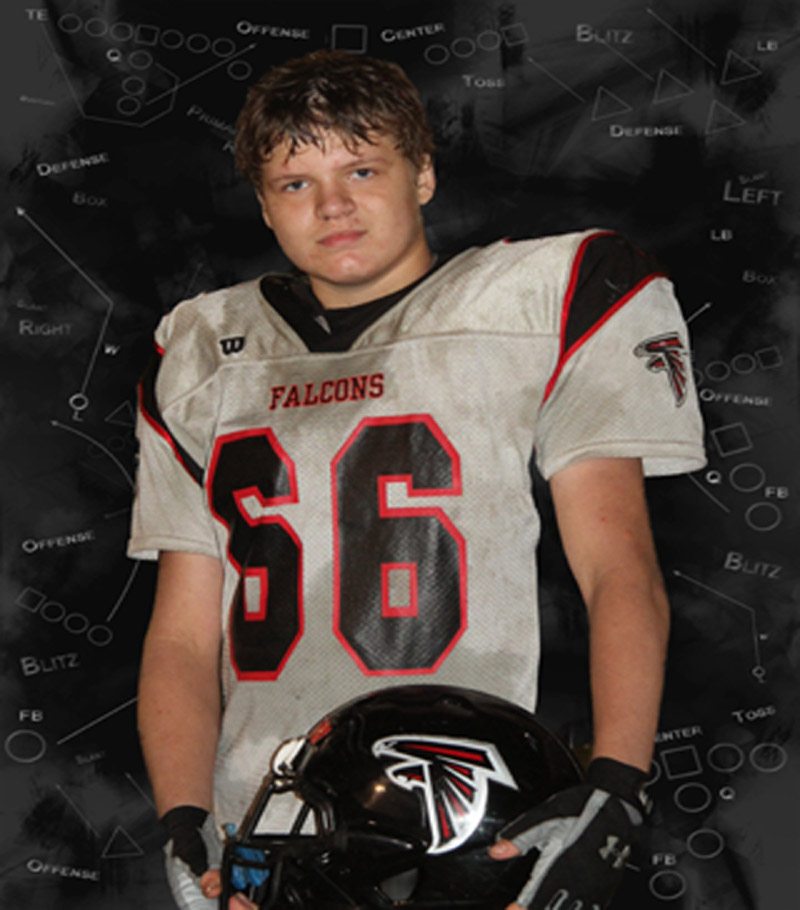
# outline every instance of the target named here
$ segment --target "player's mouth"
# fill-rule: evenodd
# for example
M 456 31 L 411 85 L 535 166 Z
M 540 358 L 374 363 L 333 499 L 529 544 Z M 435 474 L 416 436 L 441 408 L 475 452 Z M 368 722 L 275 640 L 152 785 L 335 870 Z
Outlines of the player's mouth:
M 335 249 L 341 247 L 345 247 L 357 243 L 365 234 L 366 230 L 348 230 L 341 231 L 327 235 L 321 238 L 318 243 L 328 248 Z

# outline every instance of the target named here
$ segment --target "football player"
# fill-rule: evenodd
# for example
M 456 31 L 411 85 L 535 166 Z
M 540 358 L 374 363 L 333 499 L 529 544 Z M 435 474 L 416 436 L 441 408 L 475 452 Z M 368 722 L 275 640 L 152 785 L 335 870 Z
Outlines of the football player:
M 702 430 L 689 367 L 687 332 L 668 279 L 652 259 L 612 231 L 598 229 L 436 255 L 427 242 L 421 211 L 435 191 L 432 136 L 418 94 L 401 69 L 390 63 L 336 51 L 318 51 L 272 69 L 250 90 L 238 124 L 236 163 L 254 187 L 264 220 L 294 268 L 185 301 L 165 316 L 157 330 L 154 360 L 141 385 L 140 465 L 129 553 L 160 560 L 156 599 L 142 661 L 138 720 L 144 752 L 167 840 L 168 874 L 179 907 L 210 908 L 220 891 L 219 840 L 223 826 L 239 822 L 258 787 L 265 754 L 334 706 L 374 688 L 415 681 L 478 688 L 534 709 L 539 649 L 535 552 L 540 526 L 528 479 L 532 457 L 550 486 L 564 549 L 588 609 L 594 737 L 589 778 L 512 823 L 490 853 L 498 861 L 536 849 L 540 857 L 516 904 L 533 909 L 606 905 L 642 817 L 641 788 L 651 761 L 670 619 L 649 525 L 642 476 L 694 470 L 703 465 Z

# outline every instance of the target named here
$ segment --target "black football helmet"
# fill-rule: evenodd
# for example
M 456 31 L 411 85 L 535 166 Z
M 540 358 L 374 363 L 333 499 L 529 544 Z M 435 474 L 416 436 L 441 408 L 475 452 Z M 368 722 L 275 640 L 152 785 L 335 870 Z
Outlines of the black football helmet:
M 535 855 L 500 862 L 489 858 L 487 851 L 502 827 L 557 791 L 579 782 L 581 775 L 573 754 L 529 713 L 510 702 L 476 691 L 448 686 L 412 685 L 384 689 L 350 702 L 323 718 L 306 736 L 284 743 L 275 753 L 271 768 L 236 835 L 229 836 L 224 855 L 222 908 L 233 893 L 240 890 L 264 910 L 384 910 L 501 910 L 514 899 L 529 875 Z M 271 805 L 292 793 L 298 810 L 293 824 L 283 833 L 268 832 Z

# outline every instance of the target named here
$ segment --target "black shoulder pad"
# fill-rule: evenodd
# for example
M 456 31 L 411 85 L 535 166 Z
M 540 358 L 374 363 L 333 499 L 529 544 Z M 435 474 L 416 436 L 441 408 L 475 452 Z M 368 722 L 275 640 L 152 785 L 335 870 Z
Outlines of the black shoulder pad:
M 202 484 L 204 470 L 190 455 L 174 436 L 165 422 L 160 409 L 156 393 L 156 381 L 163 357 L 163 350 L 156 346 L 139 384 L 139 402 L 142 413 L 147 422 L 166 440 L 183 466 L 198 484 Z
M 576 255 L 562 309 L 562 356 L 622 305 L 642 286 L 654 277 L 666 276 L 666 272 L 656 258 L 642 252 L 622 235 L 610 232 L 596 234 L 584 241 Z

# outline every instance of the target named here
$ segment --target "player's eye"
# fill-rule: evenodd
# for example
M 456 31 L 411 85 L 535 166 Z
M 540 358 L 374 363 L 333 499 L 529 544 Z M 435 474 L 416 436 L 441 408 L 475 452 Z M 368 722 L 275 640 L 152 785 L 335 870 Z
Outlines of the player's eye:
M 301 189 L 305 186 L 305 181 L 298 179 L 287 183 L 282 185 L 282 191 L 287 192 L 296 192 Z
M 356 169 L 352 172 L 355 177 L 359 179 L 365 179 L 371 176 L 375 173 L 373 169 L 368 167 L 362 167 Z

